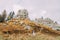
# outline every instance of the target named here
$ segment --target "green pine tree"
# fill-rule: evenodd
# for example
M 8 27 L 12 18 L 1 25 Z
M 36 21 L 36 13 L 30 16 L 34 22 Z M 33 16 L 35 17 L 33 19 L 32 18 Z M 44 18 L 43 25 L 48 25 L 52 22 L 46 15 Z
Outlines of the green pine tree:
M 7 21 L 13 18 L 14 14 L 15 14 L 14 11 L 12 13 L 11 11 L 8 17 L 7 16 Z
M 2 15 L 0 15 L 0 22 L 4 22 L 6 17 L 6 11 L 5 9 L 2 13 Z

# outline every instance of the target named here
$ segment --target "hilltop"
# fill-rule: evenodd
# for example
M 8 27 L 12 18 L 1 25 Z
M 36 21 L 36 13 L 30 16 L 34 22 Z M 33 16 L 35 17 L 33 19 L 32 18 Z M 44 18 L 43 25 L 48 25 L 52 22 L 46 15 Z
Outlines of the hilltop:
M 18 40 L 19 39 L 20 40 L 21 39 L 21 40 L 24 40 L 25 37 L 27 37 L 27 39 L 26 40 L 30 40 L 31 37 L 31 40 L 33 39 L 33 40 L 40 40 L 40 37 L 42 37 L 41 40 L 44 40 L 45 39 L 45 40 L 57 40 L 57 39 L 55 39 L 55 37 L 59 37 L 60 36 L 60 25 L 57 22 L 55 22 L 49 18 L 46 18 L 44 19 L 43 17 L 42 18 L 37 18 L 35 20 L 30 20 L 29 16 L 28 16 L 28 11 L 26 9 L 23 9 L 23 10 L 18 10 L 18 12 L 17 15 L 14 16 L 15 13 L 14 13 L 14 11 L 10 12 L 10 14 L 8 15 L 8 17 L 6 17 L 6 10 L 5 10 L 2 12 L 2 15 L 0 15 L 0 32 L 1 32 L 1 34 L 5 38 L 6 37 L 6 40 L 9 40 L 10 39 L 10 40 Z M 47 36 L 47 37 L 44 37 Z M 56 36 L 54 37 L 54 36 Z M 20 37 L 22 37 L 20 38 Z M 34 38 L 34 37 L 36 37 Z M 19 38 L 17 39 L 17 38 Z M 24 37 L 24 38 L 23 37 Z M 11 39 L 10 38 L 11 38 Z M 15 39 L 16 38 L 16 39 Z M 29 38 L 29 39 L 28 39 Z M 46 39 L 45 38 L 46 38 Z

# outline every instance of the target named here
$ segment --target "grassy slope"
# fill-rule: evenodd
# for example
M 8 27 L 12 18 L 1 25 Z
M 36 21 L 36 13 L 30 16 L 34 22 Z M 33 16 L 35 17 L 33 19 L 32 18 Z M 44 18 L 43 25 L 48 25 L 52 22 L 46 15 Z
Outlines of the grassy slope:
M 4 39 L 11 40 L 60 40 L 60 36 L 53 36 L 48 34 L 44 34 L 38 33 L 34 36 L 31 34 L 13 34 L 6 36 L 8 37 L 3 37 L 3 35 L 0 35 L 0 40 L 6 40 Z

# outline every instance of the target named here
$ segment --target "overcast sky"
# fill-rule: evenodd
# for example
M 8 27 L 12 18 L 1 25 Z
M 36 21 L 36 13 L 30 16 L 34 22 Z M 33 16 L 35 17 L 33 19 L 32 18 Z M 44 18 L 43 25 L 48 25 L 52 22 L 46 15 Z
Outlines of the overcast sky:
M 14 10 L 17 15 L 17 10 L 20 9 L 24 9 L 24 8 L 28 10 L 29 14 L 29 16 L 31 19 L 38 18 L 42 16 L 44 17 L 48 17 L 55 21 L 58 21 L 60 24 L 60 0 L 0 0 L 0 15 L 1 13 L 5 8 L 7 10 L 7 14 L 8 13 L 13 10 Z

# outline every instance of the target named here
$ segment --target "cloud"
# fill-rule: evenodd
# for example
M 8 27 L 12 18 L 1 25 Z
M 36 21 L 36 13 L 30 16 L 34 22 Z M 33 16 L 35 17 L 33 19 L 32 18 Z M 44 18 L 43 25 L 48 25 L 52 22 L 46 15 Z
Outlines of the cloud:
M 47 12 L 46 10 L 39 10 L 42 11 L 38 13 L 40 13 L 40 16 L 46 17 L 44 16 L 48 13 Z
M 9 12 L 12 10 L 16 11 L 15 12 L 16 14 L 19 9 L 23 9 L 24 8 L 28 10 L 29 15 L 31 19 L 34 19 L 36 17 L 41 17 L 42 16 L 51 18 L 55 20 L 60 21 L 59 16 L 60 18 L 60 0 L 1 0 L 0 3 L 0 11 L 4 9 L 5 8 L 6 8 L 8 13 Z M 57 18 L 58 18 L 58 19 L 57 20 Z
M 16 14 L 19 9 L 23 9 L 25 8 L 20 5 L 16 4 L 15 3 L 12 7 L 13 10 Z

